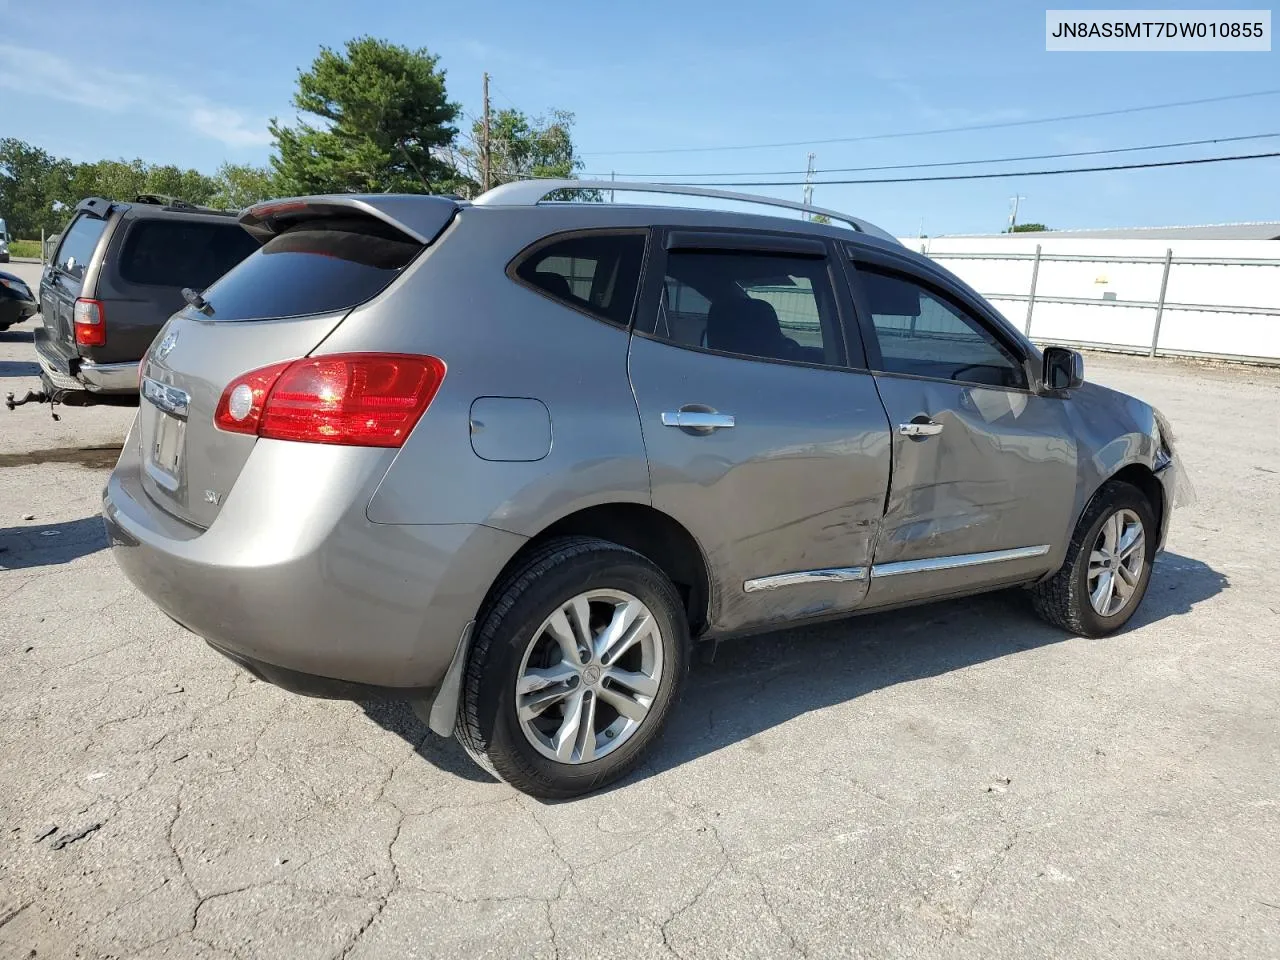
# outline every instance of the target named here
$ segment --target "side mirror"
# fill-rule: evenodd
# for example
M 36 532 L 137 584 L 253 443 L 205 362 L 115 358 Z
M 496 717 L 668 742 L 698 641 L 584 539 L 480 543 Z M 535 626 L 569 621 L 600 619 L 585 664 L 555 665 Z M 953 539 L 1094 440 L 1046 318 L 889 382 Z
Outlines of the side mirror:
M 1042 382 L 1045 389 L 1057 391 L 1079 388 L 1084 382 L 1084 371 L 1083 358 L 1079 352 L 1063 347 L 1051 346 L 1044 349 L 1043 356 L 1043 367 Z

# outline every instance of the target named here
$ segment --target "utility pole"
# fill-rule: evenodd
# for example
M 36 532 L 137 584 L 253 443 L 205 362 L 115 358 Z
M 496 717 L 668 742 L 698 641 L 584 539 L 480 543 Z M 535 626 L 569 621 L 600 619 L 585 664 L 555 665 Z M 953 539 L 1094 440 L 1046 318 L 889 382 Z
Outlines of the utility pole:
M 1017 215 L 1020 201 L 1028 197 L 1021 195 L 1016 195 L 1010 199 L 1012 205 L 1009 220 L 1009 228 L 1007 232 L 1012 233 L 1017 222 Z
M 486 71 L 483 75 L 483 115 L 481 151 L 482 155 L 482 188 L 485 192 L 490 188 L 491 178 L 490 123 L 489 76 Z
M 610 203 L 613 203 L 615 200 L 615 192 L 611 188 L 610 193 Z M 611 182 L 616 180 L 616 171 L 611 171 Z
M 816 157 L 815 153 L 811 152 L 808 155 L 807 169 L 803 191 L 803 202 L 807 205 L 811 205 L 813 189 L 812 179 L 815 172 L 815 161 Z M 811 219 L 806 211 L 802 216 L 805 220 Z

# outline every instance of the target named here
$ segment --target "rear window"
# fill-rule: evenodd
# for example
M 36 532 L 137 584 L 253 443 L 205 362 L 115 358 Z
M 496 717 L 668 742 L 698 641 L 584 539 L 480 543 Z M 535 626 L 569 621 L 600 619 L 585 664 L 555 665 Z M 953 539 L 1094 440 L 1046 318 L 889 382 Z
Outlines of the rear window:
M 65 233 L 54 258 L 56 268 L 76 279 L 82 279 L 86 268 L 106 227 L 107 221 L 87 214 L 81 214 L 72 223 Z
M 378 220 L 362 219 L 311 220 L 270 239 L 205 292 L 205 299 L 213 311 L 211 319 L 219 321 L 279 318 L 345 310 L 372 298 L 391 283 L 421 250 L 423 245 Z
M 643 262 L 646 238 L 645 232 L 617 233 L 592 232 L 556 238 L 538 245 L 517 261 L 513 271 L 519 280 L 564 303 L 608 322 L 623 326 L 629 325 Z
M 134 284 L 204 289 L 259 247 L 257 241 L 235 221 L 224 224 L 170 220 L 143 220 L 133 223 L 120 254 L 119 268 L 122 279 Z

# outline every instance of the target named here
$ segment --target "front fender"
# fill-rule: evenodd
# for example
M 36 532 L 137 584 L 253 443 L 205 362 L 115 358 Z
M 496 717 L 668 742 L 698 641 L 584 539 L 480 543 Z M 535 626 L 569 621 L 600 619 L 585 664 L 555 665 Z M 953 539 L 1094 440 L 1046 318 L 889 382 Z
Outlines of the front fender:
M 1092 383 L 1087 383 L 1074 391 L 1067 401 L 1067 413 L 1077 441 L 1077 473 L 1071 531 L 1100 487 L 1122 470 L 1136 464 L 1154 472 L 1156 457 L 1160 444 L 1160 433 L 1155 410 L 1148 404 L 1129 395 Z M 1166 490 L 1165 504 L 1172 507 L 1172 499 Z M 1171 510 L 1165 509 L 1165 523 Z

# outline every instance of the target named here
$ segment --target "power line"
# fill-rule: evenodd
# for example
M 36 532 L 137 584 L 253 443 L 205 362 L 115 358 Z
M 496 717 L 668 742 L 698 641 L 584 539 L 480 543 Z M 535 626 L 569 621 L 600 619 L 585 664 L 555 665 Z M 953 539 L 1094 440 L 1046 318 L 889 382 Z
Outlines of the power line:
M 813 186 L 832 185 L 855 185 L 959 181 L 1059 175 L 1094 172 L 1162 168 L 1256 159 L 1280 157 L 1280 151 L 1274 152 L 1169 161 L 1059 169 L 896 178 L 850 179 L 813 181 Z M 803 186 L 804 181 L 789 180 L 783 181 L 761 181 L 705 182 L 694 185 L 703 187 L 780 186 Z
M 509 103 L 512 109 L 519 110 L 518 106 L 510 96 L 506 94 L 504 90 L 491 80 L 491 84 L 496 93 Z
M 1212 138 L 1116 148 L 982 159 L 833 168 L 812 171 L 819 174 L 953 167 L 1115 154 L 1264 139 L 1280 137 L 1280 132 L 1251 135 Z M 653 178 L 775 176 L 799 176 L 810 172 L 806 170 L 775 170 L 771 171 L 737 171 L 670 173 L 616 173 L 618 177 Z M 605 174 L 583 174 L 584 177 L 605 178 Z
M 686 147 L 628 150 L 596 151 L 583 152 L 582 156 L 648 155 L 732 151 L 861 142 L 927 136 L 950 133 L 1009 128 L 1075 120 L 1099 118 L 1190 106 L 1225 102 L 1280 94 L 1280 88 L 1259 91 L 1091 112 L 1030 119 L 993 122 L 901 132 L 781 142 L 700 147 Z

